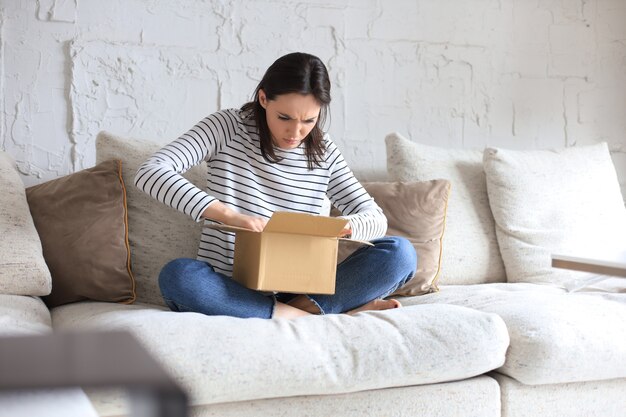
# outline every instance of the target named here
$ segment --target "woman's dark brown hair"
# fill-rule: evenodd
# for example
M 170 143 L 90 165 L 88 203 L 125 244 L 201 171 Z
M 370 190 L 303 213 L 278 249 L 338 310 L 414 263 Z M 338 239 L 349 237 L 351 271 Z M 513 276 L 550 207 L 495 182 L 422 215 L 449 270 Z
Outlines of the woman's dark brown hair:
M 268 162 L 276 162 L 281 159 L 276 155 L 267 122 L 265 109 L 261 105 L 259 99 L 259 91 L 263 90 L 268 100 L 273 100 L 280 95 L 292 93 L 296 93 L 305 95 L 312 94 L 320 106 L 320 114 L 314 127 L 309 134 L 303 141 L 309 170 L 315 166 L 319 166 L 325 151 L 325 146 L 323 140 L 323 132 L 321 128 L 324 124 L 328 113 L 329 104 L 331 100 L 330 91 L 331 85 L 326 67 L 320 59 L 312 55 L 304 53 L 291 53 L 279 58 L 269 67 L 256 89 L 252 101 L 242 106 L 242 110 L 250 111 L 258 126 L 261 145 L 261 153 Z

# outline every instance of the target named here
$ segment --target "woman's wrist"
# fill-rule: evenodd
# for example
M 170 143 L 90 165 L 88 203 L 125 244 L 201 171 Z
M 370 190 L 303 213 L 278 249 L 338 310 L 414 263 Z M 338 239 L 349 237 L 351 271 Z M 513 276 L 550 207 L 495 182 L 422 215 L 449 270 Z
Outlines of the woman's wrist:
M 220 202 L 216 201 L 208 206 L 202 214 L 203 217 L 230 226 L 235 226 L 257 231 L 262 231 L 267 223 L 267 220 L 262 218 L 246 215 L 239 213 Z
M 236 212 L 228 207 L 220 201 L 215 201 L 206 208 L 202 214 L 202 217 L 211 220 L 219 222 L 224 224 L 231 225 L 234 218 L 237 214 Z

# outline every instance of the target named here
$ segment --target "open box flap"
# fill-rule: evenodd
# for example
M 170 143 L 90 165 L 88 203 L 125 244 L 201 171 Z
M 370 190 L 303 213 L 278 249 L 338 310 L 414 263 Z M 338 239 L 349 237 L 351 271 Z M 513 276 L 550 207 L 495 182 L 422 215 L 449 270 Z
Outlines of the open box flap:
M 231 226 L 219 223 L 214 223 L 213 222 L 206 224 L 205 227 L 212 229 L 230 232 L 239 232 L 241 231 L 254 232 L 253 230 L 245 228 L 235 226 Z
M 338 237 L 340 233 L 348 223 L 346 219 L 322 216 L 317 216 L 303 213 L 283 212 L 274 212 L 264 229 L 264 232 L 273 232 L 299 234 L 317 236 Z
M 338 238 L 339 242 L 341 243 L 360 245 L 364 245 L 372 247 L 376 246 L 375 245 L 369 241 L 357 240 L 349 238 Z
M 253 230 L 245 228 L 217 223 L 210 223 L 206 224 L 207 229 L 208 228 L 224 231 L 230 232 L 234 232 L 234 233 L 243 231 L 250 232 L 255 232 Z M 374 246 L 371 242 L 351 239 L 349 238 L 339 238 L 338 240 L 341 242 L 345 242 L 349 244 L 357 244 L 361 245 Z

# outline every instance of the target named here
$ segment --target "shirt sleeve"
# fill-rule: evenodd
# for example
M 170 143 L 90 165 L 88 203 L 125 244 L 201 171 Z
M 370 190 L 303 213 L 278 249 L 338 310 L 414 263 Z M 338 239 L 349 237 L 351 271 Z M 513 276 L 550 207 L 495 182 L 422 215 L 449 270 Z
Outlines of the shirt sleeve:
M 361 240 L 370 240 L 384 236 L 387 230 L 387 220 L 382 210 L 362 186 L 347 165 L 341 153 L 334 143 L 327 138 L 327 159 L 330 174 L 329 185 L 327 192 L 328 198 L 342 214 L 342 218 L 348 219 L 352 228 L 352 239 Z
M 173 208 L 190 216 L 196 221 L 202 220 L 202 214 L 207 207 L 217 199 L 187 180 L 182 174 L 195 166 L 208 160 L 225 146 L 229 132 L 236 131 L 235 122 L 232 115 L 225 112 L 218 112 L 204 118 L 184 134 L 155 153 L 139 167 L 133 181 L 137 187 L 159 201 Z

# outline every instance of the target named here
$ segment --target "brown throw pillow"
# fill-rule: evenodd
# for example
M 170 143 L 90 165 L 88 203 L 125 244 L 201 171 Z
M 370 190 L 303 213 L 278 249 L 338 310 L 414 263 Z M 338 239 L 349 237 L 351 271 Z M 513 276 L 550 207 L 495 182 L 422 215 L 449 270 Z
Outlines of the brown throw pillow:
M 64 304 L 85 300 L 131 303 L 135 300 L 135 284 L 130 265 L 130 258 L 125 187 L 121 175 L 121 161 L 110 160 L 101 163 L 95 167 L 28 188 L 26 194 L 32 216 L 42 243 L 44 257 L 52 275 L 52 293 L 42 298 L 50 308 Z
M 362 183 L 365 189 L 381 208 L 386 216 L 388 221 L 387 236 L 401 236 L 407 238 L 413 245 L 418 256 L 418 268 L 413 278 L 392 295 L 405 296 L 419 295 L 438 291 L 437 284 L 441 263 L 447 206 L 450 189 L 450 182 L 446 180 L 432 180 L 417 182 L 378 182 Z M 359 246 L 348 243 L 341 243 L 339 249 L 339 261 L 343 260 Z M 334 208 L 332 215 L 339 215 L 338 211 Z

